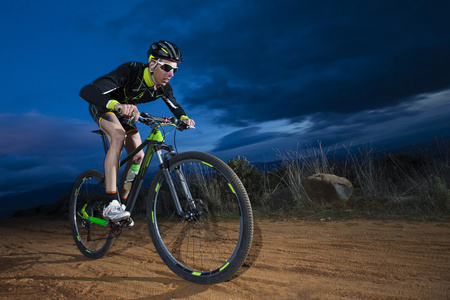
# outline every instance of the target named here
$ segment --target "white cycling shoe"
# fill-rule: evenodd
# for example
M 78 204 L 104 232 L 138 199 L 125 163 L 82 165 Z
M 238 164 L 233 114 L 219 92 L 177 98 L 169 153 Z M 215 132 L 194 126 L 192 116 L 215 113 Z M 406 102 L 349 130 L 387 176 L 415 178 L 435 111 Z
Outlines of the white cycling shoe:
M 113 222 L 117 222 L 126 219 L 130 218 L 130 212 L 126 211 L 125 209 L 125 205 L 121 205 L 118 200 L 112 200 L 108 206 L 104 208 L 103 212 L 103 216 Z
M 134 226 L 134 222 L 132 218 L 130 218 L 126 221 L 128 222 L 123 225 L 126 227 L 132 227 Z

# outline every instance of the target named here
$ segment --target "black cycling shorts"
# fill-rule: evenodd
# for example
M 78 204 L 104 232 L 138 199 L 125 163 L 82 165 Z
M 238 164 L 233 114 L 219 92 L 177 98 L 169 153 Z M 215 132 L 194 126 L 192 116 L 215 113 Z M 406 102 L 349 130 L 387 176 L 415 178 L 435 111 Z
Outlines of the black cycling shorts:
M 134 119 L 128 117 L 124 117 L 119 114 L 119 113 L 106 108 L 101 106 L 98 106 L 90 104 L 89 106 L 89 110 L 92 117 L 101 129 L 101 125 L 100 123 L 105 114 L 115 114 L 122 126 L 126 132 L 127 133 L 136 132 L 138 131 Z

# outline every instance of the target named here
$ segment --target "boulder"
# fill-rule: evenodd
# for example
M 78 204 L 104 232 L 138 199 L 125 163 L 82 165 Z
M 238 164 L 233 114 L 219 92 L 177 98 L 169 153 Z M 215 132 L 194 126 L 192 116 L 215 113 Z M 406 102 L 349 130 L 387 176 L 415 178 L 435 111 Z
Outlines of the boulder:
M 331 204 L 333 208 L 338 208 L 345 204 L 352 195 L 354 190 L 351 182 L 345 178 L 330 174 L 319 173 L 308 177 L 308 178 L 304 185 L 304 189 L 306 193 L 310 200 L 319 203 L 323 201 Z

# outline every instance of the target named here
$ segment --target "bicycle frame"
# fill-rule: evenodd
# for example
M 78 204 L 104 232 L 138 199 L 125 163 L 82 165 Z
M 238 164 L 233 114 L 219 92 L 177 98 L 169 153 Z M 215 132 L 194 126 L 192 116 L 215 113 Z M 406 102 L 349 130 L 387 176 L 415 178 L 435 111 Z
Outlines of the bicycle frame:
M 172 145 L 166 145 L 165 142 L 164 137 L 159 127 L 165 125 L 174 125 L 169 123 L 170 124 L 159 124 L 155 126 L 150 134 L 137 148 L 127 155 L 124 159 L 120 161 L 120 169 L 128 162 L 140 151 L 146 147 L 144 157 L 139 172 L 134 180 L 128 197 L 127 210 L 132 213 L 140 191 L 144 182 L 145 177 L 154 154 L 156 154 L 159 164 L 159 166 L 163 173 L 169 187 L 175 206 L 177 213 L 180 218 L 186 218 L 182 208 L 171 177 L 170 177 L 168 169 L 168 155 L 175 155 Z M 190 204 L 191 208 L 195 208 L 195 205 L 192 196 L 186 183 L 183 172 L 177 169 L 176 173 L 180 181 L 185 196 Z M 103 219 L 88 216 L 83 210 L 82 212 L 83 216 L 89 221 L 107 227 L 110 223 Z M 93 131 L 102 135 L 105 151 L 107 151 L 107 141 L 103 132 L 99 130 Z M 167 151 L 163 156 L 162 150 Z

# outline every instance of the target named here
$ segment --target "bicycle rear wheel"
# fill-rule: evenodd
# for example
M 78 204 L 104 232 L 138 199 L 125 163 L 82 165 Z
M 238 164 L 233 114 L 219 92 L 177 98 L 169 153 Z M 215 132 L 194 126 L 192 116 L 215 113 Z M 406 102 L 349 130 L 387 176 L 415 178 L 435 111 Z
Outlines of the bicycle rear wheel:
M 96 259 L 100 258 L 106 254 L 112 246 L 115 237 L 109 228 L 89 221 L 88 218 L 94 217 L 99 220 L 103 219 L 102 213 L 103 205 L 107 205 L 105 197 L 104 180 L 103 174 L 95 170 L 89 170 L 82 173 L 76 180 L 71 194 L 70 205 L 70 218 L 73 237 L 76 244 L 81 253 L 87 257 L 92 259 Z
M 182 217 L 178 216 L 174 204 L 168 184 L 161 169 L 155 176 L 150 187 L 147 209 L 148 223 L 151 237 L 157 251 L 167 266 L 176 274 L 182 278 L 195 283 L 204 284 L 214 284 L 230 278 L 242 265 L 250 249 L 253 233 L 253 219 L 250 201 L 244 187 L 238 177 L 224 162 L 213 156 L 206 153 L 196 152 L 187 152 L 176 155 L 169 160 L 169 173 L 184 213 Z M 189 204 L 182 186 L 182 181 L 185 181 L 194 201 L 195 206 Z M 181 172 L 185 176 L 181 177 L 176 172 Z

